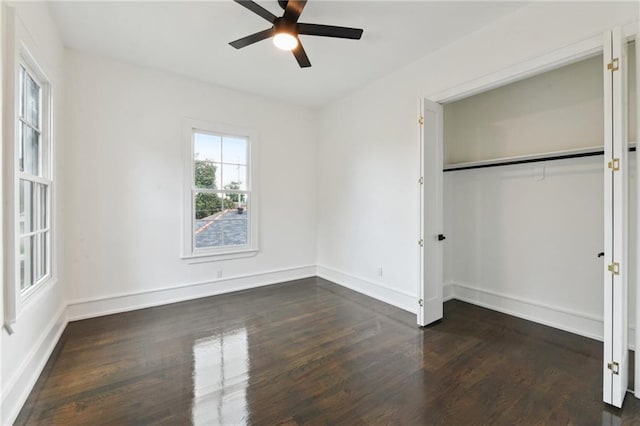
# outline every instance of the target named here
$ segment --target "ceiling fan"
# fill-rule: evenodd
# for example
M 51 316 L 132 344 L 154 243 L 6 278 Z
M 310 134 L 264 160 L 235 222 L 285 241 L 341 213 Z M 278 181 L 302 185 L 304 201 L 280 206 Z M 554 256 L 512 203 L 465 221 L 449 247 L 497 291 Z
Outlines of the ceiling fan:
M 281 49 L 291 51 L 301 68 L 312 67 L 298 36 L 303 35 L 308 35 L 359 40 L 364 30 L 354 28 L 304 23 L 299 23 L 298 20 L 308 0 L 278 0 L 279 5 L 284 9 L 283 17 L 277 17 L 263 7 L 251 0 L 233 0 L 271 23 L 272 27 L 234 41 L 228 44 L 237 49 L 245 47 L 265 39 L 272 37 L 275 45 Z

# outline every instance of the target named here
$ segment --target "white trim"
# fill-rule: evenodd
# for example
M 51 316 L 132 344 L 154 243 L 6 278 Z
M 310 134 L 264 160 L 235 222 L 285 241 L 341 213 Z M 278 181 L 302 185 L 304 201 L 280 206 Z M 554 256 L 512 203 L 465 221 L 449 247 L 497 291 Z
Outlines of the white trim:
M 35 343 L 32 348 L 23 361 L 8 381 L 6 387 L 3 389 L 0 412 L 2 416 L 0 419 L 0 424 L 12 424 L 18 415 L 39 377 L 67 325 L 68 321 L 66 315 L 66 306 L 62 305 L 59 309 L 51 321 Z
M 638 102 L 640 90 L 640 42 L 635 42 L 635 59 L 636 75 L 629 78 L 636 78 L 636 122 L 640 124 L 640 108 L 638 108 Z M 640 399 L 640 352 L 636 351 L 634 355 L 635 365 L 634 380 L 635 385 L 634 394 L 636 398 Z M 640 239 L 640 209 L 636 208 L 635 226 L 636 256 L 636 266 L 640 264 L 640 250 L 638 250 Z M 640 274 L 636 273 L 636 279 L 634 284 L 636 291 L 635 297 L 636 315 L 635 320 L 636 324 L 640 324 L 640 298 Z M 640 200 L 640 186 L 638 181 L 640 177 L 640 158 L 636 156 L 636 167 L 635 172 L 636 182 L 636 200 Z M 637 327 L 635 334 L 629 333 L 629 339 L 633 338 L 637 341 L 640 341 L 640 327 Z M 640 33 L 640 21 L 639 19 L 636 30 Z M 640 136 L 636 135 L 636 139 L 640 140 Z M 631 169 L 631 172 L 635 171 Z
M 415 294 L 396 289 L 383 284 L 374 282 L 348 273 L 324 266 L 317 265 L 317 276 L 337 284 L 399 308 L 417 315 L 417 300 Z
M 17 52 L 17 26 L 15 8 L 2 4 L 3 12 L 3 18 L 2 25 L 4 29 L 2 35 L 5 39 L 2 62 L 3 70 L 3 120 L 4 124 L 2 137 L 6 141 L 11 141 L 11 143 L 3 143 L 3 199 L 10 200 L 15 200 L 16 185 L 15 180 L 15 149 L 17 110 L 16 100 L 18 96 L 17 92 L 18 76 L 16 72 Z M 14 202 L 3 204 L 4 228 L 3 242 L 5 267 L 3 273 L 4 283 L 3 287 L 4 299 L 4 324 L 8 333 L 13 334 L 19 309 L 19 296 L 20 292 L 16 283 L 16 231 Z
M 450 284 L 447 284 L 443 285 L 443 302 L 447 302 L 447 301 L 455 299 L 453 286 L 450 282 Z
M 181 256 L 181 259 L 185 261 L 186 263 L 191 264 L 205 263 L 214 261 L 229 260 L 243 258 L 252 257 L 256 256 L 259 250 L 255 249 L 243 249 L 245 250 L 229 251 L 225 251 L 224 253 L 214 254 L 197 254 L 185 256 Z
M 68 302 L 68 319 L 72 321 L 163 305 L 222 294 L 316 276 L 316 269 L 314 265 L 308 265 L 298 267 L 286 268 L 258 273 L 249 274 L 220 279 L 183 284 L 143 291 L 117 294 L 96 298 L 75 300 Z
M 444 294 L 448 296 L 448 300 L 455 299 L 548 326 L 600 341 L 603 341 L 604 321 L 603 317 L 547 304 L 540 302 L 463 284 L 451 282 L 444 286 Z M 629 340 L 629 349 L 635 349 L 635 341 Z M 635 325 L 629 325 L 629 330 L 635 330 Z M 634 335 L 630 331 L 630 336 Z

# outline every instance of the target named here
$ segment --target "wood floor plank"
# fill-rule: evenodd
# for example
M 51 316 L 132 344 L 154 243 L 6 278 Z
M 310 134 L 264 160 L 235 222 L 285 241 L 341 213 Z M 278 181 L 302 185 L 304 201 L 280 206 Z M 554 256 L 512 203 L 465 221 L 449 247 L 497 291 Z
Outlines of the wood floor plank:
M 622 411 L 601 403 L 602 343 L 454 300 L 445 304 L 443 321 L 422 329 L 415 326 L 415 316 L 316 277 L 283 284 L 70 323 L 18 417 L 16 425 L 54 424 L 75 425 L 181 424 L 264 425 L 479 424 L 502 425 L 525 424 L 611 424 L 640 422 L 640 402 L 629 395 Z

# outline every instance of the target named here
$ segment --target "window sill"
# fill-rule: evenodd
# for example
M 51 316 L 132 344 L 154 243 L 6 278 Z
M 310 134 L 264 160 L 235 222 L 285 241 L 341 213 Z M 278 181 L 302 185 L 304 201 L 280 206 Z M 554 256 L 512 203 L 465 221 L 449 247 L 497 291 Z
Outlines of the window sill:
M 23 309 L 30 305 L 45 288 L 57 285 L 57 279 L 51 276 L 50 276 L 38 283 L 25 290 L 21 292 L 20 297 L 21 301 L 21 305 Z
M 9 322 L 4 322 L 4 328 L 9 335 L 16 333 L 16 324 L 21 321 L 26 311 L 28 311 L 34 303 L 41 299 L 42 295 L 46 294 L 46 290 L 56 286 L 58 282 L 57 278 L 51 276 L 46 279 L 33 286 L 20 294 L 20 302 L 19 311 L 14 319 Z
M 257 249 L 246 249 L 242 250 L 234 251 L 229 251 L 218 253 L 208 253 L 189 255 L 183 256 L 180 258 L 188 264 L 195 264 L 213 262 L 227 260 L 231 260 L 235 259 L 252 257 L 256 256 L 259 250 Z

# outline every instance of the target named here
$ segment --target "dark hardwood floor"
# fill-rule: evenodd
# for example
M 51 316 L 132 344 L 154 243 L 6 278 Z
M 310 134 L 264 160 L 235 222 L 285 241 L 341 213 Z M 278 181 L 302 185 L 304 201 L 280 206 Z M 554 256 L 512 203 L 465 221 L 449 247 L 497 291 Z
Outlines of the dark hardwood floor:
M 19 424 L 141 425 L 146 424 L 259 425 L 336 424 L 491 424 L 552 424 L 603 425 L 640 422 L 640 404 L 628 393 L 623 411 L 610 408 L 601 402 L 601 343 L 457 301 L 446 302 L 444 320 L 423 330 L 415 326 L 415 316 L 318 278 L 314 278 L 235 293 L 70 323 L 15 423 Z

